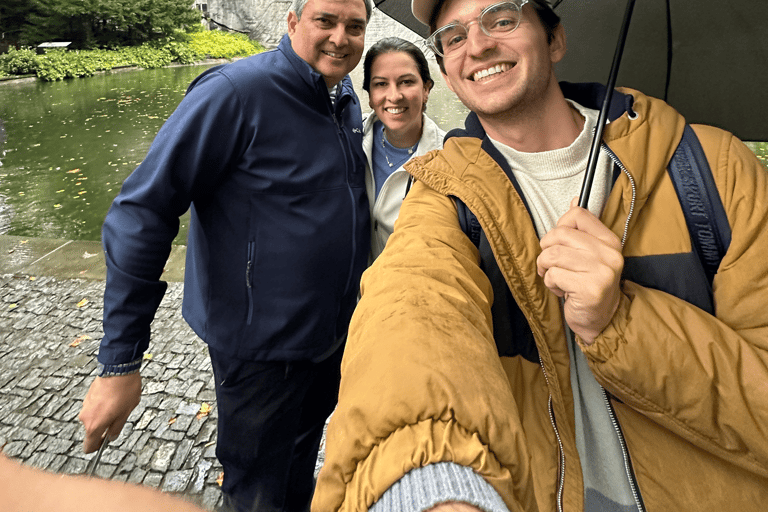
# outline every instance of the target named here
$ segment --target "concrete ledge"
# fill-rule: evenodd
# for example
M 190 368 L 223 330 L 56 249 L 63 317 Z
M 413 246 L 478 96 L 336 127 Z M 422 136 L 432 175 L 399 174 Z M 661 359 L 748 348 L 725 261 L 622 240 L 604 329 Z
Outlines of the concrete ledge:
M 35 276 L 50 276 L 65 279 L 81 279 L 104 280 L 106 276 L 106 269 L 103 251 L 100 242 L 92 241 L 76 241 L 60 239 L 51 239 L 0 235 L 0 274 L 19 274 Z M 172 282 L 183 282 L 184 276 L 186 246 L 173 246 L 170 256 L 164 270 L 162 280 Z

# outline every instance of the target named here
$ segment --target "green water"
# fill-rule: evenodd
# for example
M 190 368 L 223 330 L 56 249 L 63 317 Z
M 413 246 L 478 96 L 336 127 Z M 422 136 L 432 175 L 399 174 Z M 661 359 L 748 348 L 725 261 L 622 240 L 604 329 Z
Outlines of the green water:
M 36 81 L 0 82 L 0 117 L 5 127 L 7 139 L 0 169 L 0 233 L 22 236 L 84 240 L 99 240 L 103 219 L 122 182 L 142 160 L 160 126 L 180 102 L 190 81 L 209 66 L 186 66 L 153 70 L 112 72 L 90 78 L 51 83 Z M 177 242 L 185 243 L 187 222 L 184 218 Z

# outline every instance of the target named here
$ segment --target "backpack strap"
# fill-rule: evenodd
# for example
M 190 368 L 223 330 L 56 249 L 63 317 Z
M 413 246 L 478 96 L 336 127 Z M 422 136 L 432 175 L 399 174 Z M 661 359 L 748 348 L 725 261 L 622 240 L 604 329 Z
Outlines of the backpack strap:
M 731 238 L 730 226 L 711 171 L 698 138 L 690 125 L 686 125 L 682 138 L 668 166 L 668 170 L 681 205 L 692 242 L 710 283 L 711 283 L 729 246 Z
M 686 125 L 682 138 L 668 166 L 668 170 L 681 205 L 694 248 L 711 284 L 721 261 L 729 246 L 731 238 L 730 226 L 709 166 L 698 138 L 690 125 Z M 475 246 L 479 248 L 481 228 L 479 222 L 473 212 L 461 201 L 454 197 L 460 225 Z

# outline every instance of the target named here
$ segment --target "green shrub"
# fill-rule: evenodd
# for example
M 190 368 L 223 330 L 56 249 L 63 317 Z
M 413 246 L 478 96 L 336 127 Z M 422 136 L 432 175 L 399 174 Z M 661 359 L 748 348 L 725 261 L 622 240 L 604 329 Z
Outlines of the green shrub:
M 205 57 L 197 53 L 193 47 L 188 42 L 170 41 L 167 47 L 174 61 L 183 64 L 190 64 Z
M 0 55 L 0 75 L 36 73 L 39 78 L 46 81 L 54 81 L 68 78 L 92 76 L 97 71 L 126 66 L 137 66 L 148 69 L 166 66 L 173 62 L 188 64 L 201 60 L 206 57 L 231 59 L 235 57 L 245 57 L 265 50 L 258 42 L 249 40 L 245 35 L 227 33 L 219 31 L 198 31 L 190 33 L 176 32 L 173 37 L 146 43 L 139 46 L 118 48 L 111 50 L 102 49 L 69 51 L 63 50 L 50 50 L 39 56 L 32 49 L 12 50 L 4 55 Z
M 204 31 L 190 34 L 190 44 L 196 53 L 200 55 L 206 55 L 212 58 L 220 58 L 231 59 L 235 57 L 242 57 L 247 56 L 264 51 L 264 47 L 258 43 L 249 39 L 245 34 L 235 34 L 218 31 Z
M 21 75 L 34 73 L 37 65 L 36 60 L 37 55 L 34 50 L 27 48 L 23 48 L 19 50 L 11 47 L 7 53 L 0 56 L 0 69 L 9 75 Z
M 65 50 L 51 50 L 42 55 L 38 56 L 36 73 L 39 78 L 46 81 L 55 81 L 62 80 L 67 77 L 68 62 L 65 54 Z

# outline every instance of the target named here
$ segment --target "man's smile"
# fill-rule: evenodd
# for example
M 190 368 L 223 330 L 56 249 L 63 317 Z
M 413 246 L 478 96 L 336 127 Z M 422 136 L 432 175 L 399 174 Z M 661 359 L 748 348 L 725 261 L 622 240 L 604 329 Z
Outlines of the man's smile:
M 501 63 L 475 72 L 471 75 L 470 79 L 476 82 L 480 82 L 485 80 L 497 74 L 505 72 L 513 68 L 515 64 L 513 63 Z
M 344 53 L 327 51 L 326 50 L 322 50 L 322 54 L 323 53 L 328 56 L 335 59 L 341 59 L 346 58 L 348 54 Z

